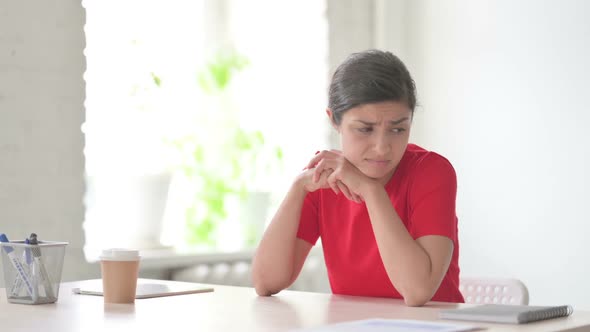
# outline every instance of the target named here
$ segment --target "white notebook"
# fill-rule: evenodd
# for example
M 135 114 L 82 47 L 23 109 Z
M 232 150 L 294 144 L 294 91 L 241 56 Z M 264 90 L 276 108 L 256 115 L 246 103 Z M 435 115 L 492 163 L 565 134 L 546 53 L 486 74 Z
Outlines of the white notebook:
M 573 313 L 573 308 L 567 305 L 561 306 L 538 306 L 516 305 L 488 304 L 469 308 L 445 310 L 440 311 L 439 316 L 442 319 L 475 321 L 519 324 L 555 318 L 568 316 Z
M 209 292 L 213 292 L 214 288 L 192 283 L 171 281 L 161 282 L 155 280 L 139 279 L 136 289 L 136 299 L 140 299 L 179 295 L 200 293 Z M 97 280 L 81 287 L 72 289 L 72 292 L 76 294 L 103 296 L 101 280 Z

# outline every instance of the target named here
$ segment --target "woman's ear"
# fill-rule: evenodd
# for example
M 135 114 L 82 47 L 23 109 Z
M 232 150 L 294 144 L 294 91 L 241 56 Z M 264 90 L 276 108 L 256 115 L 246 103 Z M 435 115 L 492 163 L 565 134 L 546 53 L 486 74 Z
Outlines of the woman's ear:
M 326 113 L 328 117 L 330 122 L 334 129 L 336 129 L 339 133 L 339 127 L 334 120 L 334 115 L 331 109 L 330 108 L 326 108 Z

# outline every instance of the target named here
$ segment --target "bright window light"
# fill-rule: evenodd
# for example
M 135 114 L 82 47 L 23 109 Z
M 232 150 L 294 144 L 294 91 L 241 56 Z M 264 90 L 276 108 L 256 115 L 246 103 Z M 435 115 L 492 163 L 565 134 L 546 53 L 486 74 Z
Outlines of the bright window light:
M 326 6 L 323 1 L 309 0 L 302 1 L 240 0 L 142 1 L 137 0 L 103 1 L 84 0 L 87 17 L 86 121 L 84 125 L 87 183 L 85 233 L 87 259 L 94 260 L 102 249 L 109 247 L 136 247 L 141 249 L 171 247 L 181 250 L 232 251 L 253 247 L 294 177 L 317 150 L 328 147 L 328 123 L 325 115 L 328 68 Z

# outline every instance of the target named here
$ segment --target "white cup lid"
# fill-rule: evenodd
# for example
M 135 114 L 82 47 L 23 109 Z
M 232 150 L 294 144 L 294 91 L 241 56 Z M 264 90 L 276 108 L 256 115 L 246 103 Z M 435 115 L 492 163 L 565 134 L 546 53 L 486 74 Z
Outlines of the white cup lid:
M 130 249 L 113 248 L 111 249 L 107 249 L 102 251 L 102 255 L 100 257 L 101 260 L 116 261 L 136 261 L 140 259 L 139 252 L 138 250 Z

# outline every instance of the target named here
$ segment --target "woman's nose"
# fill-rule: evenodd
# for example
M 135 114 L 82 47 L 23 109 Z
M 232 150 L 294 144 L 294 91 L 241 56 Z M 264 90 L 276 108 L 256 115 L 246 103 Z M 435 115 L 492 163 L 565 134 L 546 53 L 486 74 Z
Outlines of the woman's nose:
M 378 135 L 376 138 L 374 145 L 374 149 L 376 153 L 380 155 L 384 155 L 390 152 L 391 147 L 389 139 L 387 139 L 386 135 Z

